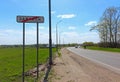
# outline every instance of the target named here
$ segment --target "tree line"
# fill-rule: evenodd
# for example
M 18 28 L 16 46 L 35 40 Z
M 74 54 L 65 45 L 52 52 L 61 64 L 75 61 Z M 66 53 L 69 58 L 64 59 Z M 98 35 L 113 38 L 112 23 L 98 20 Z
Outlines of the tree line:
M 96 25 L 90 28 L 92 29 L 89 30 L 97 30 L 99 34 L 100 38 L 100 40 L 101 40 L 99 44 L 100 44 L 101 47 L 111 47 L 115 48 L 120 47 L 120 7 L 111 7 L 107 8 L 104 12 L 97 25 Z

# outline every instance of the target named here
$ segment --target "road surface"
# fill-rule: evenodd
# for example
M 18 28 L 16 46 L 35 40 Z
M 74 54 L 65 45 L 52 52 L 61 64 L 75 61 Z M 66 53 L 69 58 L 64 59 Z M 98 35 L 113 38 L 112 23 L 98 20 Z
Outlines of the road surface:
M 103 51 L 99 51 L 84 49 L 80 48 L 68 47 L 70 48 L 66 48 L 76 54 L 88 59 L 95 62 L 100 64 L 109 69 L 120 74 L 120 53 L 107 52 Z

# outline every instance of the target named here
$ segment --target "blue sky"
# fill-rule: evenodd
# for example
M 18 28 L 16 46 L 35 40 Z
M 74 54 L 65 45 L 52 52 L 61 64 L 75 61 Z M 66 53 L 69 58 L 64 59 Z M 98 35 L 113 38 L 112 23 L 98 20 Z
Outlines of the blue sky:
M 120 6 L 120 1 L 118 0 L 75 0 L 51 0 L 52 6 L 52 12 L 51 10 L 52 16 L 52 42 L 56 44 L 56 40 L 55 36 L 56 30 L 55 28 L 58 21 L 63 20 L 57 25 L 58 27 L 58 29 L 61 40 L 61 43 L 82 43 L 86 41 L 99 42 L 99 36 L 97 32 L 95 31 L 89 31 L 91 26 L 97 24 L 98 21 L 99 23 L 99 20 L 106 8 L 113 6 L 118 7 Z M 16 22 L 16 16 L 18 15 L 43 16 L 44 16 L 46 22 L 39 24 L 40 36 L 40 43 L 48 43 L 49 38 L 48 37 L 49 35 L 48 31 L 49 27 L 48 22 L 48 0 L 1 0 L 0 5 L 0 45 L 9 44 L 22 44 L 22 24 Z M 32 44 L 36 43 L 36 24 L 26 24 L 26 44 Z

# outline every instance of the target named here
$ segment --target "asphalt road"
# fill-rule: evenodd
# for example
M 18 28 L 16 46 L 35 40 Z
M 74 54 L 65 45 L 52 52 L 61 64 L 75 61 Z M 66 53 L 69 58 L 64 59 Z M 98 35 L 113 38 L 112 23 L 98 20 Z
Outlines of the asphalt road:
M 86 49 L 72 47 L 68 47 L 70 48 L 66 48 L 76 54 L 88 59 L 92 61 L 105 67 L 115 72 L 120 74 L 120 53 L 107 52 L 103 51 L 90 50 Z

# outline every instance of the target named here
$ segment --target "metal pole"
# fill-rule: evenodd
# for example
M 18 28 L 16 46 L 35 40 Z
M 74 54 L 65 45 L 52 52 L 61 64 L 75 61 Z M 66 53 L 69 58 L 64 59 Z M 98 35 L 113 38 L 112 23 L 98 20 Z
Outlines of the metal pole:
M 57 22 L 56 25 L 56 52 L 58 52 L 58 24 L 63 21 L 61 20 Z
M 58 52 L 58 35 L 57 24 L 56 25 L 56 52 Z
M 22 78 L 22 82 L 24 82 L 25 77 L 24 79 L 25 75 L 24 73 L 25 69 L 24 71 L 25 61 L 25 23 L 23 23 L 23 58 L 22 56 L 23 63 L 23 67 L 22 65 L 23 69 Z
M 61 36 L 59 31 L 59 50 L 61 47 Z
M 51 0 L 49 0 L 49 64 L 52 65 L 53 64 L 52 59 L 52 44 L 51 31 Z
M 39 53 L 39 23 L 37 23 L 37 57 L 36 55 L 37 62 L 36 60 L 37 66 L 37 80 L 39 76 L 39 63 L 38 59 L 39 55 L 38 57 Z

